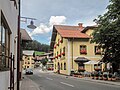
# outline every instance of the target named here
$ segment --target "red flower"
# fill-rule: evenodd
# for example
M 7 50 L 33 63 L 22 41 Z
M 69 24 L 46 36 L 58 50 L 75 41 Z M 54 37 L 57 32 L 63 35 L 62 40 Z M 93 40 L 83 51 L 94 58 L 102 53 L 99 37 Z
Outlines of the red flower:
M 65 55 L 65 52 L 63 52 L 62 55 Z
M 81 50 L 80 53 L 85 54 L 87 53 L 86 50 Z
M 62 43 L 63 41 L 61 38 L 60 42 Z
M 60 57 L 61 57 L 61 54 L 57 55 Z

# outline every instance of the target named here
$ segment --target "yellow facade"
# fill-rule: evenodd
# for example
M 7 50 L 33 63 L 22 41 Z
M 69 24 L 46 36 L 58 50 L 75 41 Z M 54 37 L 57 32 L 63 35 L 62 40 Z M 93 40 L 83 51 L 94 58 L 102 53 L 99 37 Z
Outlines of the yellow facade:
M 70 71 L 72 70 L 76 71 L 74 70 L 78 70 L 78 62 L 77 64 L 74 60 L 78 57 L 84 57 L 90 60 L 94 60 L 97 61 L 101 59 L 103 57 L 99 54 L 95 54 L 95 46 L 97 46 L 96 44 L 92 43 L 90 43 L 90 37 L 89 39 L 85 38 L 87 39 L 82 38 L 84 39 L 80 38 L 76 39 L 72 38 L 72 39 L 67 38 L 62 38 L 60 34 L 58 33 L 57 33 L 55 41 L 54 53 L 54 57 L 58 56 L 58 58 L 55 58 L 54 61 L 54 72 L 60 72 L 61 74 L 65 74 L 70 75 Z M 80 45 L 85 45 L 87 49 L 87 54 L 81 54 L 80 51 Z M 85 70 L 90 72 L 93 71 L 94 71 L 94 67 L 90 65 L 85 65 Z M 60 51 L 61 48 L 63 54 L 63 49 L 65 46 L 65 56 L 61 55 L 61 57 L 59 57 L 59 54 L 61 54 Z M 91 30 L 87 30 L 85 33 L 88 35 L 91 35 L 93 31 L 94 30 L 89 29 Z M 63 39 L 63 41 L 61 44 L 60 40 L 61 40 Z
M 30 68 L 34 68 L 34 63 L 33 56 L 29 55 L 23 55 L 23 69 Z

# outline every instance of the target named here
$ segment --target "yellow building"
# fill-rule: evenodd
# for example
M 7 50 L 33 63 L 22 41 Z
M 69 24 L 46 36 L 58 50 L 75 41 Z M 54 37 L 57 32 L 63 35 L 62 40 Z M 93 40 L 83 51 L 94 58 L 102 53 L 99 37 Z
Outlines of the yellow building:
M 22 57 L 23 61 L 23 69 L 30 68 L 34 68 L 34 64 L 33 55 L 34 51 L 32 50 L 24 50 L 23 53 L 23 59 Z
M 93 26 L 83 27 L 81 23 L 79 23 L 79 26 L 72 26 L 58 25 L 54 25 L 53 28 L 52 36 L 51 41 L 50 48 L 53 49 L 54 57 L 54 72 L 57 72 L 63 74 L 70 75 L 70 72 L 74 70 L 75 71 L 83 71 L 85 70 L 89 72 L 94 71 L 95 66 L 101 58 L 101 52 L 97 45 L 92 43 L 90 43 L 91 37 L 91 35 L 93 31 L 96 26 Z M 88 62 L 90 61 L 94 61 L 94 63 L 91 63 L 85 64 L 83 63 Z M 95 64 L 95 65 L 91 65 L 89 64 Z

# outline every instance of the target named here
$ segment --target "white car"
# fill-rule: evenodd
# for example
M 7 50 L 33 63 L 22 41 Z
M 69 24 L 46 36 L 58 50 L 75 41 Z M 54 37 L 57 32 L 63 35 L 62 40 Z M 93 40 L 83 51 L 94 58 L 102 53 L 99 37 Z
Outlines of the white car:
M 28 67 L 25 71 L 25 74 L 33 74 L 33 69 L 29 68 Z

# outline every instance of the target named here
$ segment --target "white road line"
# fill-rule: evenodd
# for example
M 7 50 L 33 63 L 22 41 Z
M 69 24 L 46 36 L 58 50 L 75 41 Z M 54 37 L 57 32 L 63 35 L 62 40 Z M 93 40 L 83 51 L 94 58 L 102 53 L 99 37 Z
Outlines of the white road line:
M 50 80 L 54 80 L 51 78 L 46 77 L 46 79 Z
M 61 82 L 59 83 L 69 86 L 73 87 L 75 86 L 67 83 Z

